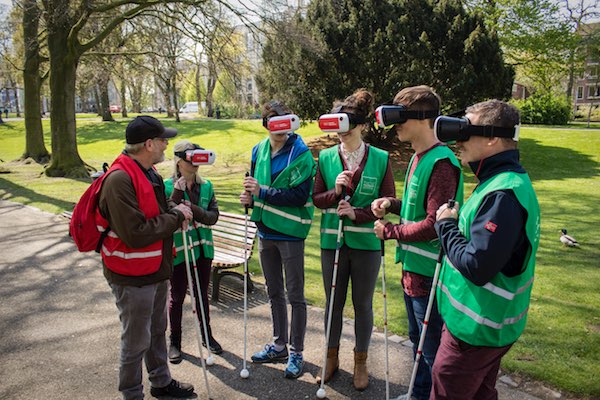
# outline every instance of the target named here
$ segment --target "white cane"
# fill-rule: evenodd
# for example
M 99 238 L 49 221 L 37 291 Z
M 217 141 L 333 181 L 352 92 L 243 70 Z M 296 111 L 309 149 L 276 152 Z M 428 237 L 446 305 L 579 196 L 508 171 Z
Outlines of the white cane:
M 243 321 L 244 329 L 243 352 L 243 367 L 240 373 L 240 378 L 247 379 L 249 376 L 249 371 L 247 368 L 247 310 L 248 294 L 247 290 L 248 268 L 248 244 L 244 241 L 244 308 Z M 248 206 L 245 206 L 244 225 L 244 237 L 247 238 L 248 234 Z M 248 177 L 250 173 L 246 172 L 245 176 Z
M 339 257 L 343 232 L 343 220 L 340 216 L 337 234 L 336 247 L 334 258 L 333 271 L 332 279 L 327 317 L 326 335 L 324 349 L 323 364 L 321 374 L 321 378 L 320 387 L 316 393 L 317 397 L 322 399 L 326 397 L 326 392 L 324 387 L 325 381 L 325 374 L 327 363 L 327 357 L 332 319 L 333 307 L 334 303 L 338 269 Z M 345 196 L 343 192 L 341 196 Z M 346 196 L 345 200 L 347 200 Z
M 201 335 L 199 325 L 197 322 L 197 314 L 195 297 L 193 288 L 192 275 L 191 276 L 189 257 L 188 253 L 187 234 L 182 227 L 182 232 L 184 251 L 184 256 L 185 260 L 187 277 L 188 281 L 188 287 L 191 289 L 190 292 L 193 313 L 196 320 L 194 324 L 198 340 L 198 344 L 200 356 L 201 364 L 203 371 L 206 385 L 207 395 L 210 400 L 211 396 L 205 361 L 203 357 L 203 352 L 201 340 Z
M 429 320 L 435 297 L 436 288 L 438 283 L 442 260 L 444 255 L 442 246 L 440 247 L 430 293 L 427 307 L 420 336 L 416 355 L 408 391 L 406 398 L 410 400 L 414 386 L 419 363 L 422 355 L 422 351 L 428 326 Z M 454 208 L 455 200 L 448 200 L 448 208 Z
M 381 259 L 382 281 L 383 307 L 384 329 L 384 335 L 385 357 L 385 372 L 386 394 L 386 400 L 389 400 L 389 364 L 388 341 L 388 337 L 387 330 L 388 326 L 387 311 L 387 297 L 386 286 L 385 263 L 385 241 L 381 239 Z
M 204 337 L 208 353 L 206 364 L 210 366 L 214 364 L 214 358 L 212 355 L 210 347 L 210 338 L 208 334 L 208 327 L 204 304 L 199 277 L 198 268 L 195 255 L 193 251 L 194 247 L 193 238 L 192 241 L 190 251 L 192 258 L 192 262 L 194 270 L 194 275 L 196 282 L 196 287 L 199 298 L 200 305 L 201 311 L 201 321 L 204 334 Z

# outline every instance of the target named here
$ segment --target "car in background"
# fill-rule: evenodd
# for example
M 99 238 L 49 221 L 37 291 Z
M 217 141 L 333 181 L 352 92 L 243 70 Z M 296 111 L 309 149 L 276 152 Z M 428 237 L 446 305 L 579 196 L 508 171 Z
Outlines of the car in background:
M 179 113 L 198 113 L 199 109 L 198 108 L 198 102 L 187 102 L 180 108 Z
M 111 105 L 110 104 L 109 109 L 111 113 L 116 113 L 121 112 L 121 107 L 117 105 Z

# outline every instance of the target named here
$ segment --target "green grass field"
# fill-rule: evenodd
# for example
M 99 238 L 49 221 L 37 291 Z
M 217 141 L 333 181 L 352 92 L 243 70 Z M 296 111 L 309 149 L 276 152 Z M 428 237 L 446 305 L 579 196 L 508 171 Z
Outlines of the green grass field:
M 600 222 L 600 130 L 524 127 L 522 131 L 520 144 L 522 161 L 532 178 L 542 208 L 542 234 L 530 315 L 526 331 L 504 360 L 502 368 L 584 397 L 600 398 L 600 315 L 600 240 L 597 235 Z M 200 173 L 212 181 L 221 210 L 242 213 L 238 200 L 243 174 L 248 169 L 251 147 L 266 136 L 259 121 L 205 120 L 185 120 L 179 124 L 168 120 L 164 124 L 179 129 L 179 136 L 216 151 L 218 160 L 213 166 L 201 168 Z M 16 162 L 24 150 L 24 123 L 10 121 L 0 127 L 0 198 L 34 206 L 55 213 L 70 210 L 88 185 L 88 181 L 45 177 L 42 166 L 35 163 Z M 78 120 L 78 139 L 80 156 L 89 164 L 99 169 L 104 162 L 111 162 L 123 147 L 124 130 L 128 121 L 102 123 L 93 118 Z M 393 261 L 393 243 L 387 243 L 386 264 L 390 329 L 397 334 L 406 335 L 405 313 L 400 282 L 400 269 Z M 316 211 L 315 222 L 306 244 L 306 295 L 310 305 L 323 306 L 325 302 L 320 269 L 320 254 L 318 242 L 319 213 Z M 559 241 L 559 230 L 564 227 L 581 242 L 581 249 L 564 248 Z M 376 325 L 383 326 L 381 288 L 379 284 L 375 299 Z M 299 130 L 307 141 L 321 134 L 312 123 Z M 172 161 L 168 160 L 158 166 L 164 177 L 172 171 Z M 397 179 L 397 195 L 401 196 L 404 171 L 395 171 Z M 250 267 L 257 280 L 261 279 L 257 258 L 253 257 Z M 470 193 L 475 183 L 474 175 L 467 173 L 465 193 Z M 170 141 L 166 155 L 171 158 L 174 141 Z M 353 316 L 349 300 L 346 308 L 348 316 Z M 49 133 L 49 122 L 44 120 L 44 130 Z

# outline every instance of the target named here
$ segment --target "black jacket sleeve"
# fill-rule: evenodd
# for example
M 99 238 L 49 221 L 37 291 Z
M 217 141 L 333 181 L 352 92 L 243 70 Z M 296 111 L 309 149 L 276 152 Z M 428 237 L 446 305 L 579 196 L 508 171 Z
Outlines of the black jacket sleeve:
M 464 277 L 468 279 L 476 285 L 482 286 L 489 282 L 499 271 L 511 276 L 521 272 L 524 253 L 522 249 L 526 245 L 524 231 L 526 219 L 526 213 L 511 190 L 490 192 L 483 200 L 475 216 L 470 228 L 470 237 L 469 241 L 459 231 L 456 220 L 448 218 L 436 222 L 435 227 L 445 253 L 450 261 Z

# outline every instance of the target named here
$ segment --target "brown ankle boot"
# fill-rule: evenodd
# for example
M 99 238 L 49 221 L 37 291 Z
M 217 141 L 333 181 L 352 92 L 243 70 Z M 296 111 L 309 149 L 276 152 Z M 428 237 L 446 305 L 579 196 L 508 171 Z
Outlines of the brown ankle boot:
M 338 357 L 339 347 L 332 347 L 328 348 L 327 355 L 327 361 L 325 373 L 325 378 L 324 382 L 326 383 L 330 381 L 335 372 L 339 369 L 339 359 Z M 321 376 L 317 376 L 317 383 L 320 384 L 321 382 Z
M 354 368 L 353 384 L 356 390 L 362 391 L 367 388 L 369 381 L 367 367 L 366 363 L 368 352 L 360 352 L 354 351 L 354 359 L 355 363 Z

